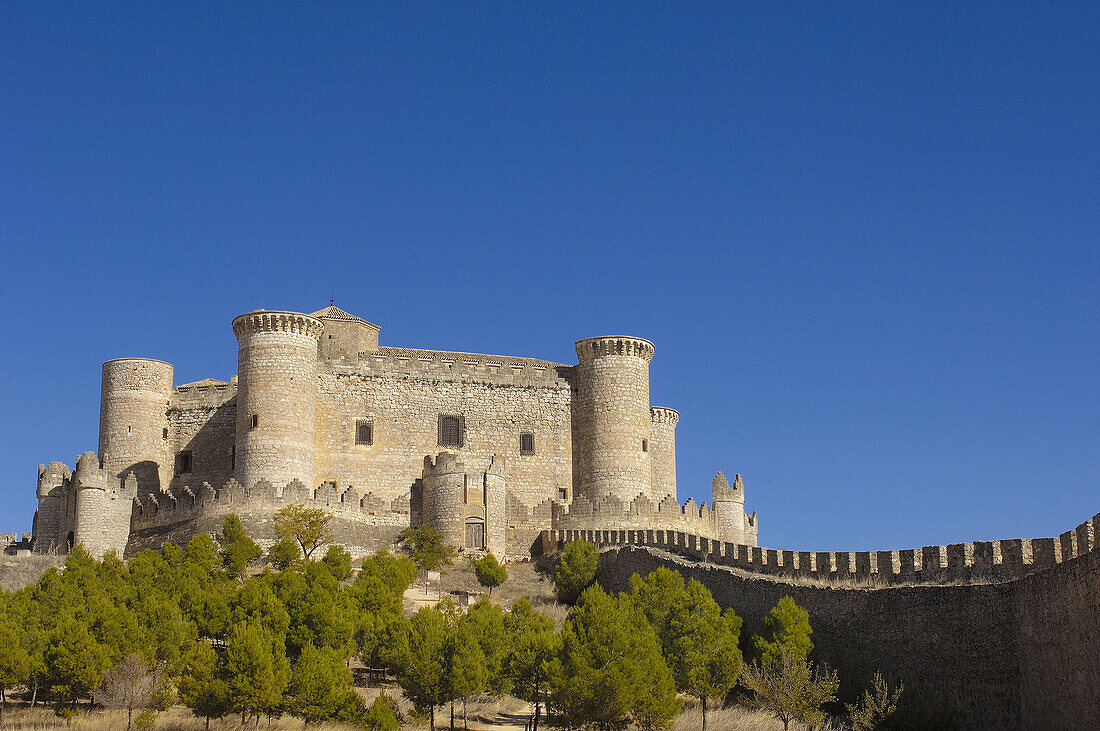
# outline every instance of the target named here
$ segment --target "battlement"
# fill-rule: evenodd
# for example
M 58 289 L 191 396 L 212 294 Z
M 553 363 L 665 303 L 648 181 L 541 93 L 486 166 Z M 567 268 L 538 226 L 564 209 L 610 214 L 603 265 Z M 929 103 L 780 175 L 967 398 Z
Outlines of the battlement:
M 657 503 L 641 492 L 628 504 L 610 493 L 592 501 L 584 496 L 577 496 L 570 504 L 554 503 L 552 511 L 553 525 L 559 528 L 594 530 L 621 529 L 643 525 L 669 530 L 707 536 L 713 538 L 718 534 L 713 510 L 704 503 L 698 506 L 691 497 L 681 505 L 669 494 Z
M 196 519 L 201 516 L 228 513 L 274 512 L 286 505 L 297 504 L 323 508 L 339 517 L 368 525 L 408 526 L 410 513 L 410 497 L 407 493 L 393 500 L 385 500 L 371 493 L 351 486 L 342 489 L 328 482 L 313 490 L 297 480 L 284 485 L 273 485 L 263 479 L 248 490 L 233 478 L 217 489 L 205 482 L 196 487 L 184 486 L 134 500 L 131 522 L 135 530 L 169 526 Z
M 257 332 L 283 332 L 300 334 L 315 338 L 319 338 L 324 329 L 324 323 L 320 320 L 305 314 L 285 311 L 275 311 L 258 310 L 237 316 L 233 321 L 232 326 L 234 334 L 238 338 Z
M 650 411 L 651 421 L 655 423 L 665 423 L 674 426 L 678 423 L 679 417 L 679 413 L 674 409 L 666 407 L 651 407 Z
M 740 474 L 736 474 L 732 487 L 723 473 L 718 472 L 712 482 L 712 497 L 713 501 L 744 502 L 744 485 Z
M 368 376 L 376 374 L 429 380 L 482 382 L 495 384 L 566 389 L 570 388 L 571 366 L 538 359 L 415 349 L 380 347 L 376 350 L 359 352 L 357 364 L 334 362 L 329 365 L 338 377 Z
M 984 541 L 899 550 L 840 552 L 823 552 L 775 549 L 722 542 L 692 531 L 661 529 L 612 529 L 569 528 L 543 532 L 543 546 L 553 546 L 565 542 L 584 540 L 602 547 L 625 545 L 648 546 L 672 552 L 694 560 L 736 568 L 750 573 L 789 578 L 808 578 L 826 581 L 866 581 L 877 584 L 941 584 L 957 582 L 987 583 L 1012 580 L 1041 571 L 1099 549 L 1097 538 L 1100 534 L 1100 513 L 1057 537 Z
M 655 347 L 653 343 L 641 338 L 626 336 L 600 336 L 580 340 L 575 343 L 576 352 L 580 361 L 585 361 L 600 357 L 617 355 L 622 356 L 635 356 L 643 359 L 648 363 L 654 357 Z
M 464 474 L 466 470 L 463 458 L 458 452 L 452 451 L 442 451 L 434 458 L 428 455 L 424 459 L 424 476 L 435 475 Z

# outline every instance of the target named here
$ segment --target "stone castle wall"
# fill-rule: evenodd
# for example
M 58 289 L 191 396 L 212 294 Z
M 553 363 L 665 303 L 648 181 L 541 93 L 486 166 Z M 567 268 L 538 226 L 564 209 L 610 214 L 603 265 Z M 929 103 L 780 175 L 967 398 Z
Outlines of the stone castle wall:
M 191 472 L 181 473 L 174 470 L 170 485 L 174 490 L 187 485 L 200 485 L 205 482 L 214 485 L 222 485 L 235 476 L 236 449 L 237 387 L 235 383 L 208 382 L 174 388 L 168 414 L 172 455 L 185 451 L 191 452 Z
M 573 529 L 548 531 L 542 535 L 543 547 L 582 539 L 602 547 L 632 545 L 661 549 L 698 561 L 767 576 L 824 580 L 864 580 L 882 585 L 899 584 L 1014 580 L 1049 568 L 1095 550 L 1100 529 L 1099 515 L 1056 537 L 983 541 L 901 550 L 844 552 L 820 552 L 777 549 L 713 540 L 697 531 L 650 529 Z
M 601 556 L 598 581 L 610 591 L 629 591 L 629 576 L 667 567 L 706 585 L 721 606 L 733 608 L 743 619 L 743 649 L 749 650 L 749 636 L 762 633 L 767 612 L 785 595 L 809 611 L 815 647 L 813 658 L 839 671 L 841 701 L 854 702 L 879 670 L 892 684 L 901 681 L 905 686 L 897 717 L 903 728 L 1016 729 L 1080 729 L 1084 719 L 1100 718 L 1100 551 L 1092 540 L 1100 526 L 1100 515 L 1058 539 L 997 541 L 1017 563 L 949 566 L 935 560 L 904 580 L 930 583 L 859 588 L 859 579 L 872 579 L 863 560 L 855 574 L 846 573 L 838 562 L 826 582 L 787 581 L 780 575 L 762 575 L 785 553 L 753 548 L 743 560 L 744 547 L 720 549 L 682 534 L 660 535 L 646 531 L 578 534 L 614 548 Z M 1067 550 L 1053 553 L 1053 562 L 1036 563 L 1036 552 L 1016 548 L 1058 545 L 1067 537 Z M 988 583 L 953 584 L 978 579 L 977 569 Z M 951 553 L 964 557 L 973 555 L 965 549 Z M 547 542 L 564 538 L 548 534 Z M 653 547 L 658 544 L 682 556 Z M 648 545 L 628 545 L 631 539 Z
M 440 452 L 438 421 L 440 414 L 462 415 L 464 425 L 463 444 L 460 451 L 466 464 L 483 470 L 496 454 L 508 459 L 507 488 L 528 508 L 563 491 L 572 491 L 571 394 L 567 367 L 543 361 L 383 348 L 364 356 L 358 364 L 321 363 L 319 373 L 315 480 L 360 488 L 390 499 L 409 492 L 421 477 L 424 457 Z M 356 421 L 372 421 L 373 445 L 355 445 Z M 532 432 L 536 448 L 533 455 L 520 454 L 520 433 Z

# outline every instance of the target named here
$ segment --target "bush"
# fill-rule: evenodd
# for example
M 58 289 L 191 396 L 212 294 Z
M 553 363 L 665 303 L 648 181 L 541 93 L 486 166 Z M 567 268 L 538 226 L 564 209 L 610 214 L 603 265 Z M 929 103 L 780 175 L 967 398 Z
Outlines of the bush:
M 382 694 L 369 707 L 364 717 L 364 726 L 371 731 L 397 731 L 401 725 L 393 704 L 386 695 Z

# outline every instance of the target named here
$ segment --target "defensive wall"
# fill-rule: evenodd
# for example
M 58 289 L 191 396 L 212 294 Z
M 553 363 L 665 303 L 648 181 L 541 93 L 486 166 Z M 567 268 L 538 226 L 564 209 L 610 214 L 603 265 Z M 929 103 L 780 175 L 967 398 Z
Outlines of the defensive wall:
M 1100 514 L 1056 538 L 1001 540 L 897 551 L 839 553 L 784 551 L 710 541 L 677 531 L 546 531 L 541 538 L 546 551 L 571 540 L 588 540 L 603 548 L 597 579 L 609 591 L 629 591 L 629 577 L 666 567 L 705 584 L 721 606 L 733 608 L 743 619 L 742 648 L 748 650 L 749 637 L 763 632 L 766 613 L 787 594 L 808 610 L 813 628 L 814 659 L 839 671 L 841 701 L 854 702 L 879 670 L 890 681 L 906 685 L 897 717 L 904 727 L 918 729 L 1083 729 L 1100 717 L 1100 553 Z

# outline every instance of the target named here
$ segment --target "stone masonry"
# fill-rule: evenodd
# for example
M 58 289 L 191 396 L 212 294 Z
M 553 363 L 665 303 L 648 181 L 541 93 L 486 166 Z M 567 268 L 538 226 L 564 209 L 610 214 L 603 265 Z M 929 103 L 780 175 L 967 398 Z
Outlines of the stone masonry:
M 617 336 L 590 338 L 576 342 L 577 366 L 527 358 L 379 346 L 379 327 L 332 305 L 312 314 L 259 310 L 239 315 L 231 324 L 238 341 L 237 376 L 173 386 L 171 364 L 139 357 L 104 363 L 97 479 L 108 483 L 104 495 L 78 493 L 76 477 L 61 462 L 40 467 L 34 551 L 59 553 L 80 542 L 96 553 L 132 551 L 168 540 L 179 542 L 216 524 L 224 513 L 237 512 L 263 543 L 273 538 L 271 517 L 283 504 L 319 504 L 334 514 L 339 541 L 363 554 L 389 544 L 402 527 L 433 525 L 459 548 L 525 557 L 541 532 L 551 529 L 658 526 L 714 539 L 756 543 L 756 518 L 720 491 L 721 509 L 677 501 L 675 446 L 676 410 L 649 404 L 649 364 L 656 349 L 647 339 Z

